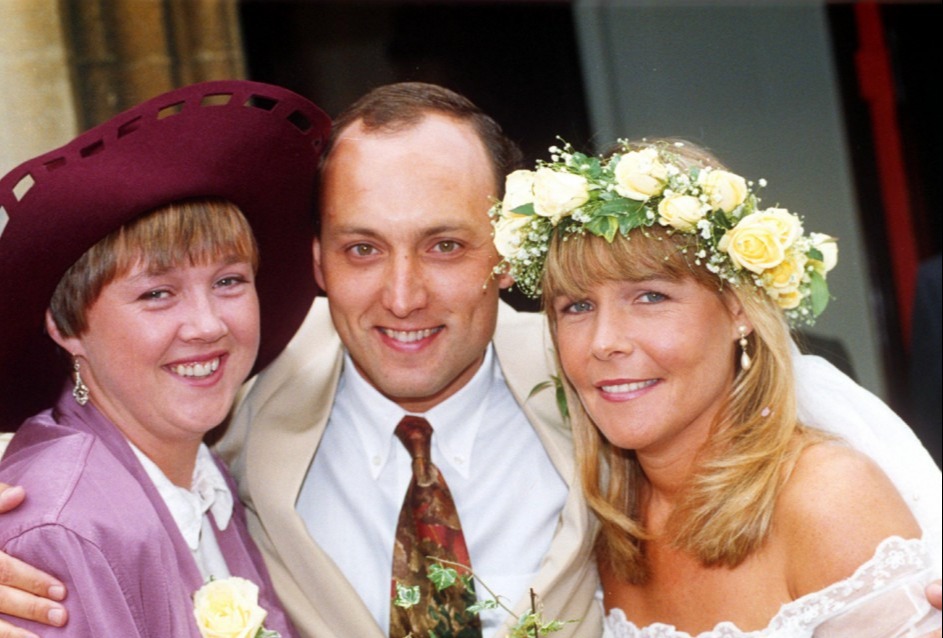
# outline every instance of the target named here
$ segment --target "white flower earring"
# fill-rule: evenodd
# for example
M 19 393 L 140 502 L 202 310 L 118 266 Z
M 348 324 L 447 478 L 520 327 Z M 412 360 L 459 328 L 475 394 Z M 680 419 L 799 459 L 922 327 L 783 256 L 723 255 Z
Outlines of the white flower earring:
M 89 387 L 83 382 L 80 371 L 80 363 L 77 355 L 73 355 L 73 367 L 74 387 L 72 393 L 75 400 L 80 406 L 85 406 L 89 399 Z
M 738 328 L 740 334 L 739 345 L 742 351 L 741 353 L 740 362 L 741 367 L 744 371 L 748 371 L 753 364 L 748 352 L 748 339 L 747 341 L 748 328 L 741 324 Z

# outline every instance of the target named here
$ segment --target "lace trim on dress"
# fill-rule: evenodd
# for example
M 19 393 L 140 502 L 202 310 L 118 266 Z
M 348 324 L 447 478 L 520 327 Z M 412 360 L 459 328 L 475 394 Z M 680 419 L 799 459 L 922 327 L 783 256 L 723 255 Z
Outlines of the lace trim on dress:
M 889 590 L 905 586 L 915 575 L 920 577 L 916 583 L 919 592 L 918 597 L 922 597 L 923 587 L 930 581 L 929 568 L 932 563 L 929 549 L 921 539 L 906 540 L 894 535 L 881 542 L 870 560 L 859 567 L 851 577 L 783 605 L 765 629 L 754 631 L 742 631 L 734 623 L 726 621 L 719 623 L 713 630 L 693 636 L 677 629 L 672 625 L 657 623 L 640 628 L 627 619 L 621 609 L 612 609 L 605 619 L 605 636 L 612 638 L 768 638 L 802 638 L 811 637 L 815 628 L 847 611 L 867 604 Z M 910 619 L 902 615 L 901 622 L 907 623 Z

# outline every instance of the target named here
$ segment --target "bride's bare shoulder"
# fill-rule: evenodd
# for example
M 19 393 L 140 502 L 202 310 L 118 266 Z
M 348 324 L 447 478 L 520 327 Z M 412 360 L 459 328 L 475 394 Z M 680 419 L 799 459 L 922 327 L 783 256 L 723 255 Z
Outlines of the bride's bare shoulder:
M 871 559 L 879 543 L 890 536 L 917 538 L 921 532 L 908 507 L 886 474 L 867 456 L 839 443 L 826 442 L 813 445 L 803 451 L 785 485 L 777 504 L 774 529 L 786 544 L 790 592 L 795 598 L 851 576 L 857 567 Z

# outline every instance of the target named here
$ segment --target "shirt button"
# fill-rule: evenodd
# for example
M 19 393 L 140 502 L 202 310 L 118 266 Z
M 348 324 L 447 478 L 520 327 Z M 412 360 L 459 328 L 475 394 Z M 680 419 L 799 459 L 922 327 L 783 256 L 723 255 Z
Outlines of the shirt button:
M 371 461 L 374 466 L 379 466 L 381 463 L 381 459 L 379 455 L 376 455 L 372 457 Z
M 455 456 L 453 460 L 455 463 L 460 465 L 464 463 L 465 461 L 464 457 L 460 456 Z

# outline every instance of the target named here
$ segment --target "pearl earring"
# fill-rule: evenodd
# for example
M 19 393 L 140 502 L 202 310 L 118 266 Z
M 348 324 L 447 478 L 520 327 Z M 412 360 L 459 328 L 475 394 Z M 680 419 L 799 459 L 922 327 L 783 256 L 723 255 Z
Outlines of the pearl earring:
M 748 352 L 748 342 L 747 338 L 748 330 L 746 326 L 742 325 L 738 327 L 738 329 L 740 334 L 739 345 L 742 351 L 740 359 L 740 363 L 741 367 L 744 371 L 748 371 L 753 364 Z

